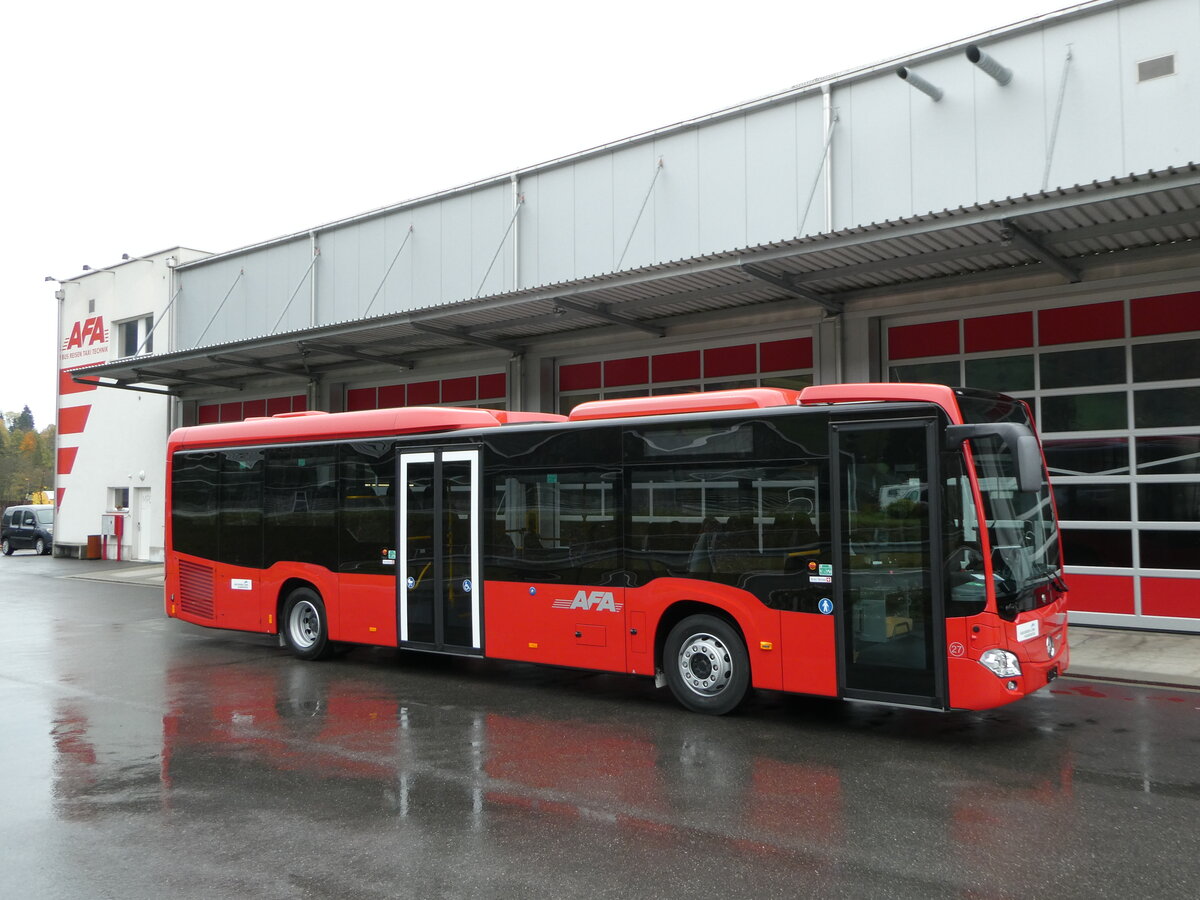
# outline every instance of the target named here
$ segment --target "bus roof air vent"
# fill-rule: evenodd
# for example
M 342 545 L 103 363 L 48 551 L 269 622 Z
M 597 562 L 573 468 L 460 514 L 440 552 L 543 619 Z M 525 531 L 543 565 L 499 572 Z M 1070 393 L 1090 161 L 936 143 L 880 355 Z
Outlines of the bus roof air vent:
M 916 402 L 933 403 L 943 408 L 954 422 L 961 423 L 961 416 L 953 389 L 941 384 L 871 382 L 871 383 L 815 385 L 805 388 L 800 392 L 800 404 L 805 406 L 827 404 L 862 402 Z
M 724 410 L 739 410 L 798 405 L 801 396 L 800 392 L 779 388 L 747 388 L 709 392 L 615 399 L 585 402 L 574 408 L 569 416 L 571 421 L 576 421 L 705 412 Z

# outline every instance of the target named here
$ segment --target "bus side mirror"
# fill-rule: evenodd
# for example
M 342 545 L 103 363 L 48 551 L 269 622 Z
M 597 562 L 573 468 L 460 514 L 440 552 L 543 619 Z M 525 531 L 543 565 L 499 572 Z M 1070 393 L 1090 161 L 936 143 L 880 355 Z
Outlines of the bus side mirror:
M 1031 434 L 1018 436 L 1016 450 L 1018 489 L 1024 492 L 1039 492 L 1044 484 L 1043 473 L 1043 460 L 1037 438 Z
M 1044 483 L 1042 457 L 1037 439 L 1028 427 L 1018 423 L 1003 422 L 999 423 L 948 426 L 945 433 L 945 449 L 956 449 L 966 441 L 974 438 L 999 437 L 1014 458 L 1018 490 L 1024 492 L 1038 492 Z

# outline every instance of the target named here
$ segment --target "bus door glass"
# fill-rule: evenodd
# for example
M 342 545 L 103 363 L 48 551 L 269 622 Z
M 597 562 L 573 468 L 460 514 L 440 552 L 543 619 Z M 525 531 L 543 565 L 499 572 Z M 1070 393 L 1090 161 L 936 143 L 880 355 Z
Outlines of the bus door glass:
M 937 428 L 932 418 L 832 424 L 832 442 L 836 464 L 838 564 L 839 663 L 843 696 L 923 706 L 943 707 L 945 694 L 944 626 L 939 559 L 941 555 L 939 481 L 937 474 Z
M 401 643 L 437 650 L 474 651 L 481 650 L 481 585 L 479 575 L 479 450 L 428 451 L 398 455 L 399 529 L 397 596 Z

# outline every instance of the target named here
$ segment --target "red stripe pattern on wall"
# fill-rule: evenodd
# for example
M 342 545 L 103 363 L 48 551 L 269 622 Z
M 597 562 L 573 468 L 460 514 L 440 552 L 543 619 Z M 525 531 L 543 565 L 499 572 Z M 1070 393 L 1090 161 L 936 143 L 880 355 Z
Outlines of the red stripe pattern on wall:
M 964 351 L 970 353 L 1029 348 L 1033 346 L 1033 314 L 1029 312 L 981 317 L 967 319 L 964 323 Z
M 1200 331 L 1200 291 L 1134 299 L 1131 303 L 1131 332 L 1136 337 L 1192 331 Z
M 67 475 L 71 474 L 79 449 L 78 447 L 58 448 L 57 455 L 57 474 L 62 475 Z
M 900 360 L 921 357 L 950 355 L 960 353 L 959 330 L 958 320 L 899 326 L 888 329 L 888 360 Z
M 59 394 L 60 396 L 96 390 L 97 386 L 93 384 L 87 384 L 75 382 L 71 376 L 71 369 L 60 369 Z
M 90 413 L 91 404 L 80 406 L 63 408 L 59 410 L 57 434 L 61 435 L 78 434 L 83 433 Z
M 561 365 L 558 370 L 559 390 L 563 392 L 586 391 L 705 379 L 753 376 L 758 373 L 777 372 L 812 368 L 813 362 L 813 345 L 810 337 L 744 344 L 629 358 Z
M 283 413 L 305 411 L 307 407 L 307 400 L 304 394 L 291 396 L 199 405 L 197 413 L 197 424 L 209 424 L 241 421 L 247 418 L 259 416 L 267 416 Z
M 1038 342 L 1041 346 L 1123 339 L 1127 336 L 1123 300 L 1046 309 L 1036 312 Z M 1200 330 L 1200 291 L 1134 299 L 1129 302 L 1130 325 L 1129 336 L 1142 337 Z M 965 318 L 962 323 L 964 338 L 960 352 L 971 353 L 1030 348 L 1034 346 L 1034 312 Z M 889 327 L 887 339 L 889 361 L 927 357 L 955 355 L 959 353 L 958 320 Z
M 463 404 L 486 403 L 490 405 L 504 404 L 506 397 L 506 373 L 493 373 L 484 375 L 371 387 L 347 389 L 346 394 L 346 410 L 353 411 L 439 404 Z
M 1125 336 L 1124 315 L 1124 304 L 1121 300 L 1110 302 L 1042 310 L 1038 314 L 1038 329 L 1039 343 L 1044 346 L 1093 341 L 1120 339 Z

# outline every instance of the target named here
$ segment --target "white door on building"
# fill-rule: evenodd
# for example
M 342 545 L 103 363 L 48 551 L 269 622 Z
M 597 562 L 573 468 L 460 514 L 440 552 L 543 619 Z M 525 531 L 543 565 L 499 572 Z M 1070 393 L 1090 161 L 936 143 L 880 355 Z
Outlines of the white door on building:
M 149 560 L 151 555 L 150 551 L 153 523 L 152 490 L 148 488 L 135 488 L 136 504 L 134 508 L 136 512 L 136 518 L 134 524 L 135 533 L 133 541 L 133 558 L 137 560 Z

